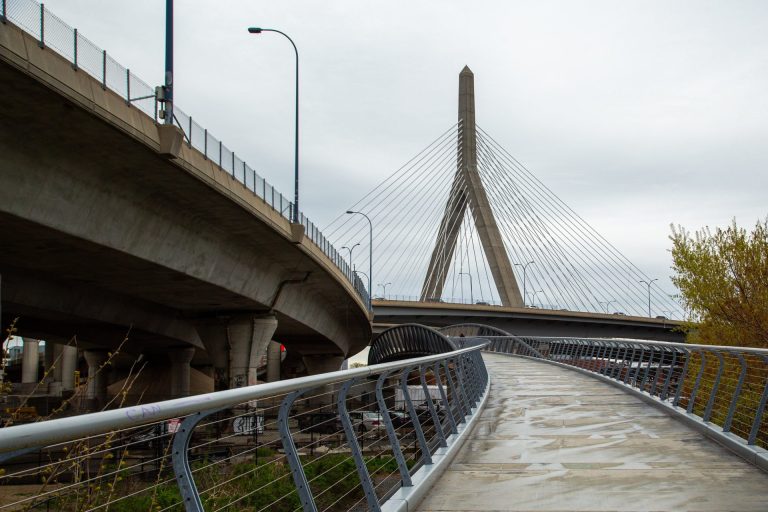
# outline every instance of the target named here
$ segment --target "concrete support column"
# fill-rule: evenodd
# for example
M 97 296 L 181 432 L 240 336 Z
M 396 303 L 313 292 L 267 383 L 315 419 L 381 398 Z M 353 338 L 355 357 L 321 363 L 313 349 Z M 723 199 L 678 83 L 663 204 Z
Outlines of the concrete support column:
M 171 363 L 171 385 L 170 393 L 173 398 L 185 397 L 190 395 L 190 363 L 195 353 L 195 347 L 173 347 L 168 352 Z
M 340 370 L 342 364 L 345 358 L 340 355 L 333 355 L 321 354 L 319 355 L 309 355 L 302 358 L 309 375 L 314 375 L 336 371 Z M 325 385 L 314 390 L 313 393 L 320 396 L 309 400 L 310 405 L 315 407 L 326 406 L 332 406 L 335 402 L 334 385 Z
M 271 341 L 268 346 L 267 353 L 267 371 L 266 382 L 272 382 L 279 381 L 281 376 L 281 361 L 282 357 L 281 348 L 281 344 L 277 342 Z
M 50 341 L 46 341 L 44 348 L 44 369 L 47 374 L 46 381 L 44 382 L 49 383 L 55 381 L 54 373 L 51 369 L 55 367 L 56 361 L 56 347 L 58 347 L 58 344 L 51 343 Z
M 262 356 L 266 356 L 267 347 L 277 327 L 277 318 L 273 315 L 260 316 L 244 315 L 232 319 L 228 326 L 230 350 L 229 364 L 230 376 L 230 388 L 242 387 L 257 384 L 257 372 Z
M 77 349 L 75 346 L 65 345 L 58 345 L 61 349 L 61 357 L 57 366 L 60 370 L 61 373 L 60 378 L 56 378 L 62 383 L 62 391 L 69 391 L 74 390 L 75 379 L 74 374 L 77 369 L 78 355 Z
M 38 380 L 39 354 L 39 341 L 29 338 L 23 338 L 22 371 L 22 376 L 21 380 L 22 384 L 36 384 Z
M 84 350 L 84 356 L 88 365 L 88 381 L 86 394 L 87 408 L 90 410 L 99 410 L 106 405 L 107 393 L 107 376 L 104 368 L 102 367 L 108 358 L 108 352 L 100 350 Z
M 198 333 L 206 349 L 213 368 L 214 390 L 219 391 L 228 389 L 229 385 L 229 352 L 228 329 L 225 321 L 218 319 L 215 319 L 200 323 L 197 326 Z

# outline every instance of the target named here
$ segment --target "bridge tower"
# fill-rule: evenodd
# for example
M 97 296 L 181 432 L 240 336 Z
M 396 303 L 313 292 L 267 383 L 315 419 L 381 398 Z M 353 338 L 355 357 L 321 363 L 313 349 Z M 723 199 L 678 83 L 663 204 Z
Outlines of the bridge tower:
M 506 306 L 523 307 L 524 303 L 498 227 L 479 174 L 477 166 L 477 145 L 475 120 L 474 75 L 466 65 L 459 75 L 459 104 L 458 113 L 459 123 L 457 153 L 457 167 L 449 197 L 440 225 L 436 242 L 421 291 L 421 302 L 442 296 L 448 272 L 455 250 L 458 235 L 468 207 L 469 208 L 502 304 Z

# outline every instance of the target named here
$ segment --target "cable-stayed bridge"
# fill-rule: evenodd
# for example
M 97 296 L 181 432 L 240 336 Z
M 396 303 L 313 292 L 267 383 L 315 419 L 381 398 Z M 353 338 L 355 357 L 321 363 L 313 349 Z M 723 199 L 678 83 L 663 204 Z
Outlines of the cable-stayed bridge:
M 597 328 L 648 336 L 670 331 L 668 319 L 647 318 L 674 306 L 654 285 L 475 124 L 470 70 L 461 74 L 459 123 L 351 210 L 368 214 L 378 234 L 367 248 L 375 257 L 376 280 L 414 301 L 374 301 L 375 314 L 403 324 L 416 316 L 444 328 L 397 325 L 372 340 L 369 296 L 355 270 L 364 272 L 366 260 L 352 258 L 366 231 L 349 216 L 330 227 L 333 239 L 350 248 L 347 260 L 303 214 L 297 224 L 286 215 L 292 205 L 231 151 L 174 106 L 178 127 L 159 126 L 150 98 L 135 95 L 137 78 L 35 1 L 13 0 L 0 3 L 0 148 L 0 216 L 3 325 L 19 315 L 18 333 L 47 337 L 43 378 L 38 381 L 37 341 L 25 341 L 22 376 L 29 397 L 6 409 L 0 436 L 0 510 L 416 510 L 419 505 L 429 510 L 765 510 L 768 460 L 768 353 L 764 350 L 597 337 Z M 148 367 L 172 383 L 164 397 L 143 396 L 142 372 Z M 288 359 L 268 357 L 267 383 L 256 385 L 258 365 L 273 337 L 286 344 Z M 342 359 L 372 341 L 368 367 L 336 372 Z M 55 420 L 27 422 L 41 402 L 56 398 Z M 561 328 L 568 336 L 520 336 L 528 322 L 552 333 Z M 103 411 L 75 416 L 82 401 Z M 191 389 L 192 371 L 211 388 Z M 134 357 L 126 366 L 112 351 L 118 333 L 120 357 Z M 78 345 L 60 343 L 76 333 Z
M 407 163 L 349 208 L 368 214 L 374 227 L 372 251 L 368 225 L 363 217 L 341 215 L 324 230 L 336 246 L 347 247 L 358 271 L 368 272 L 369 254 L 373 254 L 374 295 L 384 299 L 473 304 L 647 316 L 681 319 L 683 314 L 679 304 L 577 214 L 475 122 L 474 77 L 468 66 L 460 73 L 458 121 Z

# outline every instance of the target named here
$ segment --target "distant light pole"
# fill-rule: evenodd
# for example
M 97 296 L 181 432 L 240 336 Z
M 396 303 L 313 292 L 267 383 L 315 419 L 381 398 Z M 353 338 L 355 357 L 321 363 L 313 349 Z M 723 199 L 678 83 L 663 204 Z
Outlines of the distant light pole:
M 648 281 L 642 280 L 637 282 L 641 283 L 646 284 L 648 289 L 648 316 L 651 317 L 651 287 L 652 283 L 658 280 L 658 278 L 655 278 L 650 281 Z
M 534 261 L 530 261 L 524 264 L 516 263 L 513 265 L 523 267 L 523 292 L 524 308 L 526 305 L 526 272 L 527 268 L 530 264 L 534 264 Z
M 299 223 L 299 57 L 297 48 L 293 40 L 286 34 L 281 31 L 274 29 L 255 27 L 249 27 L 248 32 L 252 34 L 260 34 L 264 32 L 272 32 L 277 33 L 285 37 L 292 45 L 295 52 L 295 173 L 294 196 L 294 205 L 292 223 Z
M 369 309 L 372 309 L 371 301 L 372 297 L 372 257 L 373 235 L 373 231 L 372 222 L 370 218 L 365 214 L 359 211 L 355 211 L 347 210 L 346 213 L 352 215 L 356 214 L 361 215 L 366 218 L 369 224 L 369 271 L 368 278 L 369 284 L 368 288 L 369 296 Z
M 354 248 L 360 245 L 360 243 L 355 243 L 351 248 L 346 246 L 342 246 L 341 249 L 347 249 L 349 252 L 349 262 L 351 267 L 354 268 L 353 264 L 352 255 Z
M 165 34 L 166 38 L 165 43 L 165 72 L 163 92 L 165 109 L 164 120 L 164 124 L 173 124 L 173 57 L 174 53 L 173 44 L 173 0 L 166 0 L 166 29 Z
M 471 273 L 465 272 L 460 272 L 459 275 L 465 275 L 469 276 L 470 282 L 470 303 L 474 303 L 473 296 L 473 281 Z
M 386 288 L 387 286 L 393 284 L 390 282 L 386 282 L 388 283 L 379 283 L 378 286 L 381 286 L 383 289 L 383 296 L 386 301 Z
M 607 301 L 599 301 L 597 302 L 601 305 L 604 305 L 605 309 L 605 313 L 608 314 L 609 312 L 609 305 L 612 303 L 616 303 L 619 301 L 615 300 L 611 300 Z
M 532 293 L 532 306 L 535 307 L 536 307 L 536 299 L 537 293 L 543 293 L 543 290 L 534 290 Z

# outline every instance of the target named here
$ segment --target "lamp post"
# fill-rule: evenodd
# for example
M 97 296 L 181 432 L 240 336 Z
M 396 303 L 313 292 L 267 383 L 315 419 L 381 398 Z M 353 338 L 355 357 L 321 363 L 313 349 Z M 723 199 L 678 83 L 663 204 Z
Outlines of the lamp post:
M 604 305 L 605 309 L 605 313 L 608 314 L 609 312 L 609 305 L 612 303 L 616 303 L 619 301 L 611 299 L 613 300 L 605 301 L 599 301 L 597 302 L 601 305 Z
M 646 284 L 648 289 L 648 316 L 651 317 L 651 287 L 652 283 L 658 280 L 658 278 L 654 278 L 654 279 L 648 281 L 642 280 L 637 282 L 641 283 Z
M 535 307 L 536 305 L 536 297 L 537 293 L 543 293 L 543 290 L 534 290 L 532 293 L 532 306 Z
M 474 303 L 473 296 L 473 282 L 471 273 L 465 272 L 460 272 L 459 275 L 465 275 L 469 276 L 470 282 L 470 304 Z
M 393 284 L 390 282 L 386 282 L 388 283 L 379 283 L 378 286 L 381 286 L 383 289 L 383 297 L 386 301 L 386 288 L 387 286 Z
M 355 243 L 351 248 L 346 246 L 342 246 L 341 249 L 347 249 L 349 252 L 349 262 L 351 267 L 354 268 L 353 265 L 352 255 L 354 248 L 360 245 L 360 243 Z
M 173 46 L 173 0 L 166 0 L 166 15 L 165 66 L 164 89 L 163 87 L 165 106 L 165 111 L 164 124 L 173 125 L 173 57 L 174 53 Z
M 526 272 L 527 268 L 530 264 L 534 264 L 534 261 L 530 261 L 524 264 L 516 263 L 513 265 L 523 267 L 523 292 L 524 308 L 526 305 Z
M 359 211 L 355 211 L 347 210 L 346 213 L 352 215 L 356 214 L 361 215 L 366 218 L 369 224 L 369 267 L 368 280 L 369 284 L 368 288 L 369 296 L 369 310 L 372 309 L 371 303 L 372 293 L 372 257 L 373 235 L 373 231 L 372 222 L 370 218 L 365 214 Z
M 292 222 L 299 223 L 299 57 L 297 47 L 291 38 L 286 34 L 281 31 L 274 29 L 255 27 L 249 27 L 248 32 L 252 34 L 260 34 L 264 32 L 272 32 L 280 34 L 289 40 L 295 52 L 295 172 L 294 195 L 294 204 Z

